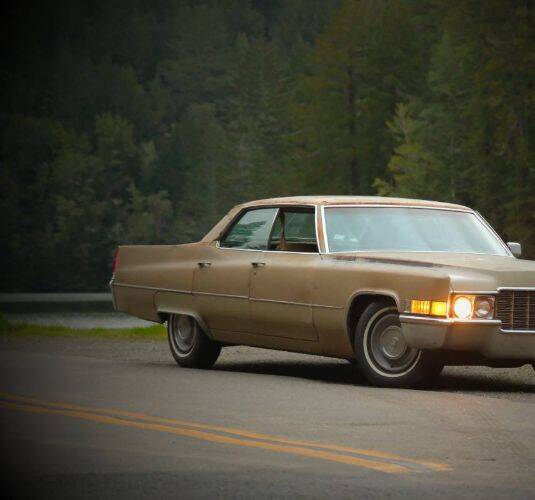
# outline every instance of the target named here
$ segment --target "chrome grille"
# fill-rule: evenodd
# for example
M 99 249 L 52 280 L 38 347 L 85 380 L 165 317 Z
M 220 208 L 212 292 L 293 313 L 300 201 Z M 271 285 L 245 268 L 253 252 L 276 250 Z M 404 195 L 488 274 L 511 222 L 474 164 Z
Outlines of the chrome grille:
M 496 305 L 496 317 L 502 321 L 502 330 L 523 331 L 535 331 L 535 290 L 502 290 L 498 293 Z

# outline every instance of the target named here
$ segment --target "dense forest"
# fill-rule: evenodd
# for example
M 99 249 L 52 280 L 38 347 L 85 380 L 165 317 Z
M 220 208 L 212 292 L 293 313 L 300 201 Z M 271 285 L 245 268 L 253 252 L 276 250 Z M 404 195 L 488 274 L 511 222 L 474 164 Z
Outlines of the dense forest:
M 0 106 L 0 230 L 3 291 L 104 290 L 109 279 L 114 249 L 120 243 L 178 243 L 196 240 L 233 205 L 255 198 L 297 194 L 382 194 L 460 202 L 477 208 L 506 239 L 523 242 L 525 256 L 535 259 L 535 6 L 530 0 L 158 0 L 54 0 L 35 2 L 20 0 L 4 6 Z

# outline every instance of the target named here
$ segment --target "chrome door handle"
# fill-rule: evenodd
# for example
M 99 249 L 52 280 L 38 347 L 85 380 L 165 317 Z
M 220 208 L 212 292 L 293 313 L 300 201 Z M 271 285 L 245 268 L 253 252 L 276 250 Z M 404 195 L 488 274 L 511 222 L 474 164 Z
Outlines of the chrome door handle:
M 252 266 L 255 267 L 263 267 L 267 264 L 264 262 L 252 262 Z
M 198 262 L 198 266 L 202 268 L 210 267 L 211 266 L 211 262 Z

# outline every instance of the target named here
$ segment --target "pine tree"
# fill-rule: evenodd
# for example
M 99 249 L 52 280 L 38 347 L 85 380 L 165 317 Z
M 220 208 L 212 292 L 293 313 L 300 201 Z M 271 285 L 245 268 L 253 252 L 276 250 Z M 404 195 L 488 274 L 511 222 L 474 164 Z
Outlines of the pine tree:
M 369 193 L 375 176 L 382 176 L 392 147 L 386 123 L 394 111 L 396 104 L 404 99 L 407 94 L 418 90 L 422 84 L 423 51 L 414 34 L 410 8 L 404 3 L 396 1 L 381 2 L 346 0 L 334 14 L 331 21 L 317 41 L 306 72 L 300 80 L 300 98 L 296 107 L 296 116 L 300 134 L 296 137 L 299 150 L 299 168 L 306 173 L 310 189 L 323 189 L 331 192 L 360 194 Z

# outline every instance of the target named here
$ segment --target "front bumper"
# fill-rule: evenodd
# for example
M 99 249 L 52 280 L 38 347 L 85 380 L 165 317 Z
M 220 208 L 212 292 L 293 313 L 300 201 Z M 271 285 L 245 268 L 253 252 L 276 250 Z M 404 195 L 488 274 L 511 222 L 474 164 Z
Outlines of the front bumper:
M 442 350 L 465 351 L 478 353 L 489 359 L 499 359 L 535 361 L 535 334 L 518 332 L 512 333 L 505 333 L 500 330 L 501 324 L 500 320 L 476 321 L 458 321 L 451 319 L 444 319 L 423 317 L 401 314 L 400 321 L 405 339 L 411 347 L 429 350 Z

